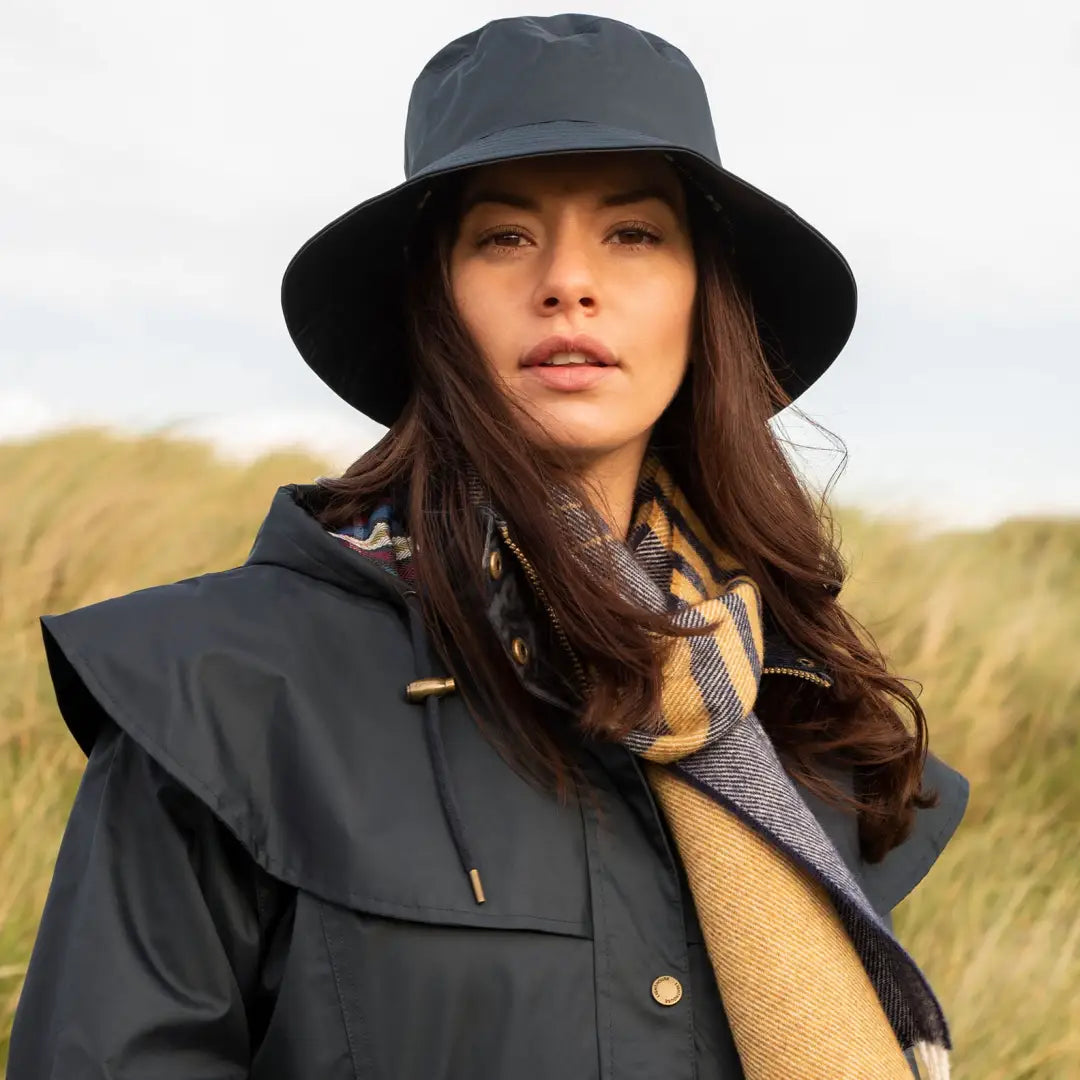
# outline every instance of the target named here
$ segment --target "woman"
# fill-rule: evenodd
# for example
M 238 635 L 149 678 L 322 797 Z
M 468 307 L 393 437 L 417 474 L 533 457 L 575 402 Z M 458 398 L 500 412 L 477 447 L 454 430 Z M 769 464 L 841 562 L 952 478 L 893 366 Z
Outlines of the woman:
M 405 183 L 339 218 L 300 249 L 284 276 L 285 320 L 302 355 L 332 388 L 390 432 L 340 478 L 281 488 L 244 567 L 143 591 L 42 621 L 60 710 L 89 759 L 63 843 L 13 1031 L 12 1080 L 42 1077 L 725 1078 L 903 1077 L 947 1077 L 949 1036 L 939 1002 L 891 931 L 890 910 L 919 882 L 955 829 L 966 805 L 967 782 L 926 751 L 926 721 L 916 700 L 837 603 L 844 567 L 767 425 L 770 417 L 821 375 L 844 345 L 855 315 L 855 288 L 843 257 L 795 213 L 720 167 L 702 84 L 686 56 L 660 39 L 610 19 L 566 15 L 499 20 L 444 47 L 420 73 L 409 105 Z

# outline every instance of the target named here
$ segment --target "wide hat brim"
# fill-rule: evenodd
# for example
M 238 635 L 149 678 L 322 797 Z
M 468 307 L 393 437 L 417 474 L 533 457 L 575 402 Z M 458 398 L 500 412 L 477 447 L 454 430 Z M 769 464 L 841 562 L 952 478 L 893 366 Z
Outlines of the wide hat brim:
M 433 179 L 482 163 L 553 154 L 624 150 L 659 150 L 669 152 L 721 206 L 725 228 L 717 218 L 716 242 L 735 247 L 728 255 L 750 296 L 767 357 L 781 385 L 794 401 L 833 363 L 850 336 L 857 310 L 857 288 L 850 266 L 833 244 L 789 207 L 703 155 L 645 134 L 586 121 L 554 121 L 509 128 L 464 144 L 391 189 L 357 205 L 321 229 L 302 246 L 289 263 L 282 280 L 282 307 L 289 334 L 308 365 L 339 396 L 374 421 L 390 427 L 403 409 L 410 393 L 405 338 L 403 244 L 423 190 Z

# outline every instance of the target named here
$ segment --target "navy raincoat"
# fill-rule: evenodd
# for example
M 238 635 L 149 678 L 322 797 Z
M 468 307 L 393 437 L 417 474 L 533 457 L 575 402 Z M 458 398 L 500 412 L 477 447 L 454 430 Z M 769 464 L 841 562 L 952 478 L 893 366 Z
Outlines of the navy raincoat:
M 570 1080 L 736 1080 L 742 1075 L 681 864 L 635 756 L 620 745 L 580 740 L 578 758 L 597 798 L 561 805 L 520 778 L 483 737 L 457 694 L 410 703 L 403 690 L 412 680 L 449 674 L 434 662 L 413 590 L 328 535 L 309 512 L 313 486 L 280 488 L 247 562 L 241 567 L 133 593 L 43 620 L 47 655 L 62 715 L 88 760 L 62 843 L 12 1033 L 9 1080 Z M 938 807 L 918 812 L 913 834 L 877 865 L 861 860 L 854 818 L 803 794 L 878 910 L 886 916 L 926 874 L 963 817 L 967 781 L 931 754 L 926 779 L 941 794 Z M 537 621 L 521 617 L 524 584 L 507 552 L 501 574 L 488 576 L 492 625 L 509 652 L 514 636 L 527 642 L 518 676 L 541 694 L 552 685 Z M 772 627 L 767 631 L 764 679 L 830 680 Z M 462 861 L 463 844 L 482 871 L 486 900 L 478 905 Z M 487 557 L 502 544 L 490 528 Z

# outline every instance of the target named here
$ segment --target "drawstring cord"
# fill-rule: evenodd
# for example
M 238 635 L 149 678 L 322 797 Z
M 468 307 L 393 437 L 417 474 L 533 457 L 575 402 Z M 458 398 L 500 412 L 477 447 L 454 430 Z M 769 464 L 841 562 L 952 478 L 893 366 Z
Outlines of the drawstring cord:
M 453 788 L 440 725 L 439 698 L 454 689 L 454 679 L 424 678 L 409 684 L 405 692 L 409 701 L 424 703 L 424 727 L 429 757 L 442 809 L 461 864 L 469 880 L 477 903 L 483 903 L 485 899 L 479 871 L 468 842 L 465 828 Z M 423 671 L 433 670 L 421 607 L 415 592 L 410 592 L 406 596 L 412 644 L 419 669 Z

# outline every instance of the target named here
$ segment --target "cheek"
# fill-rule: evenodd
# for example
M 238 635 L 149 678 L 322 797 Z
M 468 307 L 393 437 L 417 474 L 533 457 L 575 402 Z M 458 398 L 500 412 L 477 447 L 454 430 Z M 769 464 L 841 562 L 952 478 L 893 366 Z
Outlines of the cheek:
M 665 360 L 665 367 L 669 366 L 674 358 L 681 373 L 681 363 L 688 355 L 691 341 L 696 291 L 696 277 L 693 272 L 682 272 L 654 280 L 653 286 L 639 289 L 629 311 L 640 353 L 642 347 L 657 357 Z
M 451 264 L 451 291 L 453 300 L 460 317 L 481 351 L 490 361 L 496 361 L 503 350 L 500 346 L 501 338 L 506 336 L 508 328 L 505 304 L 490 276 L 474 264 L 467 261 L 458 266 Z
M 475 321 L 482 315 L 483 307 L 477 301 L 479 291 L 475 279 L 475 275 L 471 274 L 468 264 L 451 263 L 451 292 L 453 301 L 458 313 L 469 329 L 475 333 Z

